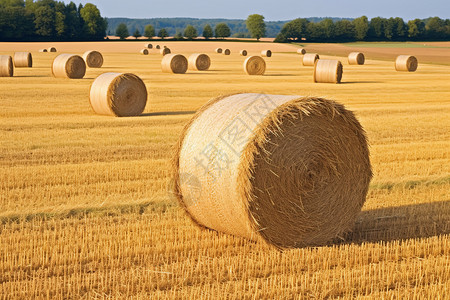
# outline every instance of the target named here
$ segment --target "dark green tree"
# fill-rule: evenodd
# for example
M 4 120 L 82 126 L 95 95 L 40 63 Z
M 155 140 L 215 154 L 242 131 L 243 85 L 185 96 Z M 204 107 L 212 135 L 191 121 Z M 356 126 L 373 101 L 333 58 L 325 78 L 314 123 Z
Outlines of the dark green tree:
M 66 38 L 70 40 L 80 39 L 79 29 L 80 27 L 80 19 L 77 10 L 77 8 L 74 2 L 70 2 L 66 7 L 65 12 L 65 18 Z
M 324 39 L 326 41 L 331 41 L 334 39 L 335 35 L 335 25 L 332 19 L 327 18 L 319 22 L 320 29 L 322 30 Z
M 385 30 L 384 25 L 386 21 L 386 19 L 380 17 L 376 17 L 371 19 L 369 27 L 369 35 L 372 39 L 377 40 L 383 40 L 385 36 Z
M 106 34 L 107 23 L 105 19 L 101 17 L 100 12 L 96 6 L 90 3 L 88 3 L 80 10 L 80 14 L 84 22 L 84 25 L 86 29 L 87 39 L 102 39 Z
M 229 27 L 226 23 L 220 23 L 215 26 L 215 37 L 218 38 L 222 38 L 229 37 L 231 33 L 231 31 Z
M 264 21 L 264 16 L 257 14 L 251 14 L 253 15 L 249 15 L 246 21 L 246 26 L 252 37 L 252 38 L 256 38 L 258 41 L 261 37 L 265 37 L 266 31 L 266 25 Z
M 139 29 L 136 28 L 136 29 L 133 34 L 133 38 L 134 36 L 136 40 L 137 39 L 142 36 L 139 30 Z
M 321 27 L 320 23 L 317 23 L 311 22 L 307 24 L 307 35 L 309 39 L 309 41 L 313 41 L 318 42 L 325 41 L 326 39 L 324 32 Z
M 183 40 L 183 33 L 182 35 L 181 31 L 177 31 L 175 35 L 174 36 L 175 39 L 178 40 Z
M 384 36 L 387 40 L 391 40 L 395 39 L 395 20 L 394 18 L 390 18 L 386 20 L 384 24 Z
M 65 23 L 66 15 L 66 7 L 64 3 L 62 2 L 57 2 L 55 5 L 55 33 L 58 38 L 62 39 L 66 38 L 66 21 Z
M 446 29 L 444 20 L 443 20 L 438 17 L 434 17 L 429 19 L 425 26 L 426 32 L 428 39 L 435 40 L 441 40 L 445 38 L 445 35 Z
M 49 38 L 53 37 L 55 34 L 55 11 L 53 7 L 49 6 L 41 6 L 36 9 L 35 14 L 35 19 L 34 21 L 36 29 L 36 34 L 39 36 Z
M 398 17 L 397 17 L 395 18 L 394 19 L 394 38 L 398 40 L 404 40 L 407 36 L 407 26 L 402 18 Z
M 309 22 L 307 19 L 302 18 L 298 18 L 285 24 L 281 30 L 280 32 L 282 37 L 283 37 L 288 40 L 293 41 L 297 41 L 302 40 L 302 38 L 308 39 L 307 30 L 307 26 Z
M 145 26 L 144 32 L 144 36 L 148 38 L 149 39 L 153 38 L 155 35 L 155 30 L 153 26 L 149 24 Z
M 335 23 L 335 37 L 337 41 L 351 41 L 355 40 L 356 32 L 354 24 L 350 21 L 346 20 L 340 20 Z
M 413 19 L 415 20 L 410 20 L 408 23 L 408 37 L 415 40 L 421 39 L 424 37 L 425 33 L 425 25 L 423 21 L 419 19 Z
M 203 29 L 203 36 L 205 39 L 209 39 L 209 38 L 213 37 L 213 32 L 212 27 L 208 24 L 206 24 Z
M 163 39 L 169 36 L 167 30 L 165 28 L 161 28 L 163 29 L 160 29 L 158 33 L 158 38 L 159 36 L 162 40 Z
M 198 34 L 196 28 L 191 25 L 187 25 L 184 31 L 184 37 L 185 37 L 191 40 L 198 37 Z
M 126 39 L 129 35 L 129 32 L 127 26 L 123 23 L 121 23 L 117 26 L 116 31 L 116 35 L 120 37 L 121 41 L 122 40 Z
M 356 40 L 360 40 L 361 41 L 366 39 L 369 29 L 369 22 L 367 17 L 366 16 L 362 16 L 353 20 L 353 24 L 355 28 L 355 36 Z

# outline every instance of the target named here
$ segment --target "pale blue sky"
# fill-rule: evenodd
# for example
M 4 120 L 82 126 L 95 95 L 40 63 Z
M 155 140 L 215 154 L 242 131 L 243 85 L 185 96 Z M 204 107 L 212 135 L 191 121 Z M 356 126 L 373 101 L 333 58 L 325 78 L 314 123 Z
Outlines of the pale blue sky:
M 450 0 L 373 0 L 369 1 L 363 0 L 246 0 L 168 0 L 164 1 L 138 0 L 104 0 L 78 1 L 74 0 L 76 4 L 89 2 L 98 6 L 103 16 L 112 17 L 146 18 L 163 17 L 223 18 L 234 19 L 245 19 L 249 14 L 256 13 L 264 15 L 267 20 L 287 20 L 302 17 L 357 17 L 365 15 L 370 18 L 378 16 L 385 17 L 394 17 L 398 16 L 408 20 L 416 18 L 424 18 L 432 16 L 438 16 L 442 18 L 450 18 Z M 66 4 L 71 1 L 65 0 Z

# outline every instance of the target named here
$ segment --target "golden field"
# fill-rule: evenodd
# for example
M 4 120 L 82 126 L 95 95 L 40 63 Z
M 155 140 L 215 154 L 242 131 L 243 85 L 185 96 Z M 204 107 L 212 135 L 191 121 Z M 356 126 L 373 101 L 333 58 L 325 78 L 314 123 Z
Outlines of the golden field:
M 345 57 L 338 57 L 344 64 L 343 84 L 313 84 L 312 79 L 313 67 L 303 67 L 294 46 L 263 43 L 209 42 L 164 43 L 175 52 L 187 55 L 201 51 L 210 55 L 212 62 L 211 71 L 176 75 L 161 73 L 161 56 L 154 50 L 147 56 L 137 54 L 145 42 L 111 42 L 107 43 L 54 43 L 59 53 L 37 53 L 38 49 L 51 46 L 47 44 L 0 43 L 0 55 L 29 49 L 33 55 L 33 69 L 16 68 L 13 78 L 0 78 L 0 299 L 105 299 L 191 298 L 204 299 L 322 299 L 326 298 L 403 299 L 448 299 L 450 295 L 450 67 L 443 64 L 421 64 L 415 73 L 395 72 L 392 60 L 373 60 L 367 54 L 365 66 L 349 66 Z M 201 106 L 213 97 L 237 92 L 252 92 L 320 96 L 339 101 L 355 112 L 369 137 L 374 174 L 367 201 L 352 233 L 329 246 L 279 251 L 270 246 L 195 227 L 168 191 L 172 150 L 184 125 Z M 143 78 L 149 93 L 146 110 L 141 117 L 117 118 L 95 115 L 89 106 L 89 87 L 97 76 L 105 72 L 131 72 Z M 89 49 L 103 51 L 105 62 L 101 69 L 88 69 L 84 80 L 53 79 L 50 68 L 52 59 L 62 52 L 80 54 Z M 243 58 L 237 54 L 239 49 L 248 49 L 251 56 L 268 47 L 274 51 L 273 57 L 266 58 L 267 68 L 265 76 L 246 76 L 242 68 Z M 213 53 L 218 45 L 232 50 L 231 57 Z M 391 49 L 392 53 L 403 50 L 413 55 L 415 48 Z M 326 51 L 332 52 L 333 44 Z

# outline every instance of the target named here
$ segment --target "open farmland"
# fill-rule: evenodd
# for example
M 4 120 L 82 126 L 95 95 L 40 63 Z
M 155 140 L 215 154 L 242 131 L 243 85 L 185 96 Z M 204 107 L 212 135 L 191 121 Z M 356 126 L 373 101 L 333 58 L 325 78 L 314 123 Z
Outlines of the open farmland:
M 85 299 L 90 298 L 211 298 L 218 299 L 303 298 L 366 297 L 376 299 L 384 298 L 445 299 L 450 297 L 450 81 L 449 53 L 434 64 L 421 64 L 421 60 L 434 59 L 437 47 L 418 54 L 419 68 L 415 73 L 396 72 L 384 51 L 395 57 L 393 48 L 372 47 L 374 60 L 367 52 L 365 66 L 349 66 L 341 45 L 305 45 L 307 51 L 317 50 L 323 59 L 334 53 L 344 64 L 343 84 L 313 84 L 312 79 L 313 68 L 303 66 L 294 46 L 263 43 L 210 42 L 163 42 L 175 53 L 206 52 L 213 62 L 210 71 L 174 75 L 161 72 L 161 55 L 152 49 L 147 57 L 138 53 L 145 42 L 111 42 L 107 43 L 53 43 L 59 53 L 37 53 L 38 49 L 51 46 L 43 43 L 0 43 L 0 54 L 12 55 L 14 51 L 32 51 L 34 64 L 32 69 L 15 69 L 14 78 L 0 78 L 0 299 L 21 298 Z M 184 125 L 201 106 L 215 96 L 238 92 L 321 96 L 339 101 L 355 111 L 369 138 L 374 175 L 366 203 L 352 233 L 341 240 L 324 247 L 279 251 L 267 245 L 196 227 L 168 191 L 173 148 Z M 141 117 L 117 118 L 95 115 L 89 104 L 89 87 L 97 76 L 105 72 L 131 72 L 142 78 L 149 92 L 148 106 Z M 52 78 L 50 66 L 54 57 L 61 52 L 80 54 L 91 49 L 103 52 L 105 63 L 101 69 L 88 69 L 85 78 L 74 80 Z M 242 69 L 243 58 L 238 55 L 239 49 L 247 49 L 252 56 L 267 47 L 275 53 L 272 58 L 266 58 L 267 70 L 265 76 L 246 76 Z M 230 56 L 215 54 L 214 49 L 219 47 L 232 49 Z M 418 48 L 398 47 L 399 54 L 415 54 Z

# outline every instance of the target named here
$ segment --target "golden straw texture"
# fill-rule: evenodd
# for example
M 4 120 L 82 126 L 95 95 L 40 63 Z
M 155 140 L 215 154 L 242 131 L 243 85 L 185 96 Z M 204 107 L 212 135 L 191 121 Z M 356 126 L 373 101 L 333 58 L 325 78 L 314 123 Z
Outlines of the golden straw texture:
M 171 73 L 182 74 L 186 72 L 188 68 L 188 61 L 185 56 L 178 54 L 168 54 L 163 57 L 163 58 L 161 62 L 162 70 L 164 72 Z
M 220 54 L 221 53 L 223 52 L 222 48 L 217 48 L 216 47 L 215 52 Z
M 153 45 L 149 43 L 145 45 L 146 48 L 151 49 L 153 48 Z
M 95 79 L 90 89 L 90 105 L 97 114 L 122 117 L 131 116 L 138 116 L 144 111 L 147 100 L 147 90 L 145 85 L 139 77 L 133 74 L 127 73 L 104 73 Z
M 241 56 L 247 56 L 248 52 L 247 54 L 247 50 L 241 50 L 240 53 Z
M 398 56 L 395 62 L 395 69 L 398 71 L 404 71 L 413 72 L 417 70 L 418 65 L 418 61 L 416 57 L 407 55 L 402 55 Z
M 263 58 L 259 56 L 249 56 L 244 62 L 243 66 L 246 73 L 246 74 L 251 75 L 261 75 L 265 74 L 266 64 Z
M 144 48 L 145 49 L 141 49 L 140 52 L 142 55 L 148 55 L 149 53 L 148 49 Z
M 57 52 L 56 48 L 54 47 L 50 47 L 46 50 L 48 50 L 48 52 Z
M 30 52 L 15 52 L 14 55 L 14 66 L 17 67 L 32 67 L 32 56 Z
M 317 59 L 318 60 L 320 58 L 318 54 L 314 53 L 305 53 L 303 57 L 302 62 L 304 66 L 314 66 Z
M 54 77 L 59 78 L 64 78 L 79 79 L 83 78 L 86 72 L 86 64 L 82 57 L 72 54 L 59 54 L 54 60 L 52 66 L 52 73 Z
M 209 56 L 205 54 L 193 53 L 195 54 L 190 55 L 188 59 L 188 69 L 194 71 L 204 71 L 209 69 L 211 64 L 211 61 Z
M 0 77 L 12 77 L 14 72 L 12 57 L 8 55 L 0 55 Z
M 357 52 L 353 52 L 348 55 L 348 64 L 351 65 L 364 65 L 365 61 L 365 57 L 363 53 Z
M 272 54 L 271 50 L 265 50 L 261 51 L 261 56 L 264 57 L 271 57 L 272 55 Z
M 319 83 L 340 83 L 342 78 L 343 71 L 343 67 L 341 62 L 337 60 L 318 59 L 315 65 L 313 78 L 314 82 Z
M 365 133 L 355 116 L 342 105 L 326 99 L 295 96 L 252 94 L 237 94 L 212 100 L 199 110 L 183 130 L 175 155 L 174 164 L 174 192 L 180 203 L 194 222 L 204 227 L 253 240 L 263 240 L 280 248 L 292 248 L 325 244 L 341 236 L 351 229 L 365 201 L 372 175 Z
M 91 68 L 101 68 L 103 64 L 103 57 L 101 53 L 97 51 L 95 51 L 91 50 L 93 51 L 88 51 L 83 54 L 83 58 L 85 61 L 87 66 Z
M 297 53 L 302 55 L 306 54 L 306 50 L 303 48 L 299 48 L 298 50 L 297 48 Z
M 162 48 L 164 49 L 160 49 L 160 54 L 164 56 L 171 53 L 171 50 L 168 48 Z
M 225 49 L 225 51 L 224 49 L 222 53 L 225 55 L 230 55 L 231 53 L 230 49 Z
M 48 50 L 46 49 L 39 49 L 39 52 L 44 53 L 44 52 L 48 52 Z

